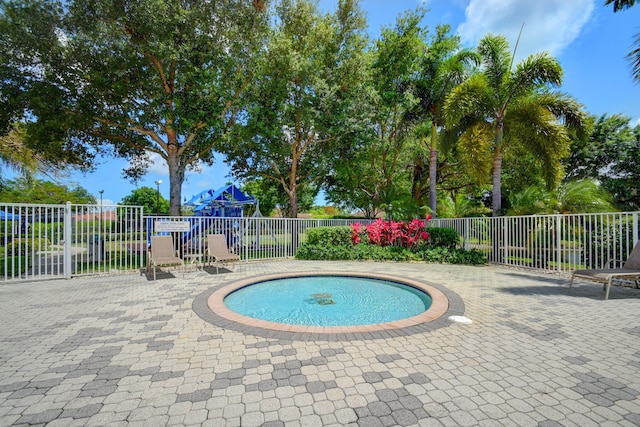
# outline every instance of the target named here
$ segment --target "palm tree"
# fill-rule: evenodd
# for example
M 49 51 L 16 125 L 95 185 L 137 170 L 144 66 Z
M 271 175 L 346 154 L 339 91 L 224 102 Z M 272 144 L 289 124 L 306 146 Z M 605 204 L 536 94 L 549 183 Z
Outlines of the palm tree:
M 613 197 L 596 181 L 592 179 L 584 179 L 580 180 L 573 180 L 565 182 L 551 192 L 538 186 L 532 186 L 512 196 L 510 200 L 511 204 L 509 215 L 551 214 L 556 213 L 581 213 L 612 212 L 616 211 L 613 201 Z
M 29 175 L 34 173 L 38 168 L 39 161 L 36 155 L 24 145 L 24 131 L 21 126 L 15 124 L 6 135 L 0 137 L 0 178 L 3 174 L 3 170 L 6 169 L 12 170 L 22 175 Z
M 436 192 L 438 140 L 438 129 L 444 125 L 442 111 L 446 97 L 454 87 L 461 83 L 468 75 L 468 65 L 479 62 L 479 58 L 476 53 L 469 50 L 459 50 L 459 37 L 449 35 L 450 25 L 438 26 L 422 59 L 418 80 L 415 82 L 416 94 L 419 100 L 415 113 L 420 119 L 426 118 L 430 123 L 430 132 L 423 132 L 422 140 L 429 147 L 429 204 L 432 214 L 436 216 L 437 197 Z M 429 142 L 425 136 L 430 133 Z M 422 126 L 417 128 L 425 130 Z
M 562 213 L 584 213 L 613 212 L 617 210 L 614 205 L 612 195 L 605 190 L 598 182 L 592 179 L 584 179 L 582 180 L 576 180 L 564 183 L 558 187 L 555 192 L 556 210 Z
M 501 213 L 501 171 L 504 151 L 511 145 L 520 144 L 535 155 L 543 164 L 544 178 L 551 189 L 556 185 L 562 174 L 561 159 L 569 153 L 569 129 L 577 130 L 579 137 L 584 137 L 586 118 L 581 105 L 568 95 L 550 91 L 551 87 L 561 86 L 563 71 L 558 61 L 546 52 L 531 55 L 517 64 L 513 70 L 513 56 L 510 52 L 508 42 L 504 36 L 487 35 L 479 43 L 478 52 L 482 60 L 482 70 L 455 88 L 446 100 L 444 111 L 447 126 L 456 130 L 460 137 L 458 143 L 468 165 L 470 173 L 478 179 L 484 179 L 492 171 L 492 213 L 494 217 Z
M 605 0 L 605 6 L 610 5 L 608 4 L 613 4 L 614 9 L 614 13 L 615 12 L 629 8 L 635 4 L 635 0 Z
M 635 81 L 640 82 L 640 32 L 635 37 L 634 45 L 635 47 L 627 56 L 632 66 L 632 74 Z M 613 3 L 613 9 L 615 13 L 622 10 L 627 9 L 635 5 L 636 0 L 605 0 L 605 6 Z
M 25 143 L 26 131 L 23 124 L 19 123 L 15 123 L 10 126 L 9 132 L 0 136 L 0 180 L 2 179 L 4 170 L 11 170 L 26 178 L 31 178 L 38 173 L 56 179 L 65 177 L 67 173 L 66 167 L 63 159 L 51 160 L 41 153 L 37 152 L 32 149 Z

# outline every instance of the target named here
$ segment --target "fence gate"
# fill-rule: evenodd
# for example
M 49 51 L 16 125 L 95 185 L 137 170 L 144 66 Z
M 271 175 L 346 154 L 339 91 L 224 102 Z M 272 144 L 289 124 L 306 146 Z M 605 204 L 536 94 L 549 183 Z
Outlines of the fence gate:
M 68 203 L 63 205 L 0 204 L 0 278 L 3 282 L 16 281 L 44 280 L 56 278 L 68 278 L 75 276 L 136 270 L 144 266 L 144 253 L 140 250 L 146 240 L 143 230 L 143 207 L 132 206 L 80 205 Z

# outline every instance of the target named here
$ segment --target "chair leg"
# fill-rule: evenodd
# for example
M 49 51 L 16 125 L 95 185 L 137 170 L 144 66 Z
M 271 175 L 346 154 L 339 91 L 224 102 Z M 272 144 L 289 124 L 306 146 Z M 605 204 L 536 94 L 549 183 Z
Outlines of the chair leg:
M 569 286 L 568 293 L 571 293 L 571 291 L 573 283 L 575 276 L 576 275 L 572 274 Z
M 610 288 L 611 286 L 612 278 L 609 278 L 605 285 L 605 295 L 604 299 L 607 300 L 608 300 Z

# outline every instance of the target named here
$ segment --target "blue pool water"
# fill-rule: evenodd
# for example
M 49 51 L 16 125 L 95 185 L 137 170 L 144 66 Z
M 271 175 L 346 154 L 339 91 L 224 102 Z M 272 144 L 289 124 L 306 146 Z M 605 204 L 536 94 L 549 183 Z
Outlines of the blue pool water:
M 417 315 L 427 310 L 431 304 L 431 297 L 420 290 L 393 282 L 376 279 L 334 276 L 311 276 L 305 277 L 279 279 L 257 283 L 235 291 L 225 297 L 224 302 L 228 308 L 240 314 L 254 318 L 288 324 L 314 326 L 351 326 L 380 323 L 403 319 Z

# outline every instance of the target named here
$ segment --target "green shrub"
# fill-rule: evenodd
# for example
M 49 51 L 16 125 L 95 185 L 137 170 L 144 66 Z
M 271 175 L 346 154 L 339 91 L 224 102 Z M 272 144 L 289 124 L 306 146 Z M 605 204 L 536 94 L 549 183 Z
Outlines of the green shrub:
M 37 251 L 41 251 L 45 250 L 49 247 L 50 243 L 49 239 L 41 238 L 24 238 L 20 239 L 15 239 L 8 244 L 5 249 L 7 256 L 14 255 L 22 255 L 31 253 L 33 250 Z
M 442 263 L 476 265 L 487 264 L 487 259 L 483 253 L 475 249 L 469 250 L 443 247 L 427 248 L 415 252 L 399 246 L 381 246 L 372 244 L 344 245 L 329 246 L 305 243 L 299 246 L 296 255 L 296 259 L 309 260 L 359 260 L 404 262 L 417 261 L 424 261 L 434 263 Z
M 435 248 L 425 248 L 419 252 L 420 258 L 426 262 L 455 264 L 478 265 L 486 264 L 487 262 L 486 256 L 481 252 L 475 249 L 468 250 L 459 248 L 433 247 Z
M 5 259 L 0 259 L 0 276 L 4 276 L 7 275 L 11 277 L 13 275 L 19 275 L 25 273 L 30 267 L 31 262 L 29 257 L 24 256 L 16 257 L 8 257 Z
M 307 230 L 307 243 L 313 245 L 344 246 L 352 246 L 352 236 L 353 232 L 351 227 L 347 226 L 335 226 L 333 227 L 320 227 Z
M 353 259 L 353 246 L 335 245 L 327 246 L 329 245 L 309 244 L 308 242 L 299 246 L 296 253 L 296 258 L 304 260 L 348 260 Z
M 460 237 L 456 230 L 452 228 L 442 227 L 430 227 L 426 230 L 429 234 L 429 237 L 426 242 L 426 247 L 430 248 L 439 247 L 444 247 L 453 249 L 457 247 L 460 241 Z

